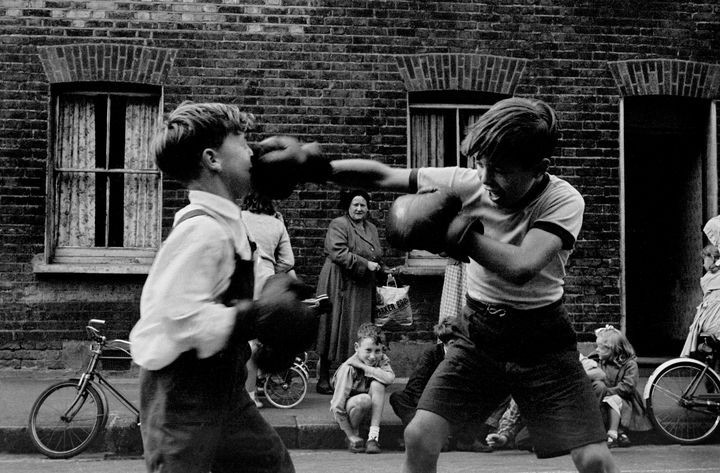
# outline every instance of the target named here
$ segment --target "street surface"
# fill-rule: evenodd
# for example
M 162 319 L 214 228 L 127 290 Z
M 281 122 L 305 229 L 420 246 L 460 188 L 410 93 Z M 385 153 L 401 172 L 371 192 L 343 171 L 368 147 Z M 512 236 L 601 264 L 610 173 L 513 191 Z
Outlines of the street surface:
M 623 473 L 653 473 L 657 472 L 694 473 L 720 472 L 720 445 L 684 446 L 667 445 L 663 446 L 641 446 L 612 451 Z M 501 451 L 490 453 L 473 453 L 455 452 L 443 453 L 440 460 L 438 471 L 444 473 L 571 473 L 576 471 L 569 456 L 539 461 L 531 454 L 515 451 Z M 84 455 L 68 460 L 51 460 L 39 455 L 20 455 L 2 454 L 0 458 L 0 472 L 7 473 L 112 473 L 145 472 L 142 459 L 132 458 L 104 459 L 102 455 Z M 404 454 L 400 452 L 389 452 L 378 455 L 353 454 L 340 450 L 290 450 L 298 473 L 371 473 L 400 472 Z

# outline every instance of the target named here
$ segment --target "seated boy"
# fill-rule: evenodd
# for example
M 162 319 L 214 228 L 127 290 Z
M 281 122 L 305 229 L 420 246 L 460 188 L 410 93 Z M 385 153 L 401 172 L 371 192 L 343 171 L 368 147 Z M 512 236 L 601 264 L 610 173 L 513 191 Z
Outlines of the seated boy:
M 338 368 L 331 381 L 334 391 L 330 409 L 335 419 L 347 437 L 350 452 L 380 453 L 379 439 L 380 423 L 385 398 L 386 386 L 392 384 L 395 378 L 389 359 L 384 353 L 384 341 L 380 329 L 373 324 L 365 323 L 359 327 L 355 344 L 355 353 Z M 370 425 L 367 443 L 363 445 L 363 440 L 359 436 L 359 427 L 369 416 Z

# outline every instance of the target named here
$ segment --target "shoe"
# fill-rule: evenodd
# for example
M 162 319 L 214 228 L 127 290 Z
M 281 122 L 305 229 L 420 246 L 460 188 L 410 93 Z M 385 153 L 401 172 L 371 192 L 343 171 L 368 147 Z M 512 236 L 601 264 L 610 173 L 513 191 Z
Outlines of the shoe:
M 316 390 L 318 394 L 328 395 L 332 395 L 334 392 L 333 388 L 330 386 L 329 382 L 325 381 L 319 381 L 316 387 Z
M 373 439 L 366 441 L 365 452 L 365 453 L 370 454 L 377 454 L 381 453 L 381 449 L 377 440 Z
M 255 391 L 251 392 L 249 392 L 250 397 L 253 401 L 258 409 L 259 409 L 264 407 L 264 404 L 258 399 Z
M 631 442 L 628 437 L 625 433 L 620 433 L 616 441 L 617 442 L 617 446 L 622 448 L 626 448 L 631 446 Z
M 619 439 L 609 436 L 607 438 L 607 442 L 608 448 L 615 448 L 619 447 L 618 440 Z
M 360 440 L 354 442 L 349 439 L 346 439 L 346 443 L 348 447 L 348 450 L 352 453 L 361 453 L 366 451 L 365 447 L 364 442 L 361 438 Z
M 471 442 L 464 441 L 459 439 L 456 443 L 455 449 L 458 451 L 472 452 L 483 453 L 489 453 L 494 451 L 495 449 L 488 445 L 477 439 L 475 439 Z

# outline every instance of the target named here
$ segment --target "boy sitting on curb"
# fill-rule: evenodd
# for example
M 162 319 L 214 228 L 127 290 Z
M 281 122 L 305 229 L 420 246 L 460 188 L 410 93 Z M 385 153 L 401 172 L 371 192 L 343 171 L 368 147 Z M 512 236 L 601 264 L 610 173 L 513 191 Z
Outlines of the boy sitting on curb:
M 384 353 L 384 338 L 379 328 L 372 324 L 366 323 L 359 327 L 355 344 L 355 353 L 338 368 L 331 381 L 334 391 L 330 409 L 335 419 L 347 437 L 350 452 L 380 453 L 379 440 L 380 421 L 382 414 L 387 386 L 393 383 L 395 375 L 390 365 L 390 360 Z M 370 416 L 370 425 L 367 443 L 364 445 L 363 439 L 359 437 L 359 425 Z

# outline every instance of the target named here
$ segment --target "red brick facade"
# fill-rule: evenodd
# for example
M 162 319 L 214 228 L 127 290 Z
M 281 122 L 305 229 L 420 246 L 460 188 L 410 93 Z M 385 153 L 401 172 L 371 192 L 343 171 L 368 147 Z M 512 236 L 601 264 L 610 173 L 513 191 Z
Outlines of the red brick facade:
M 232 102 L 260 117 L 263 134 L 283 133 L 321 142 L 330 157 L 375 159 L 397 166 L 406 166 L 408 91 L 472 91 L 543 98 L 554 106 L 562 123 L 562 134 L 552 170 L 582 191 L 587 203 L 584 227 L 568 268 L 565 296 L 570 315 L 582 340 L 590 340 L 592 329 L 603 323 L 621 324 L 621 256 L 619 104 L 624 97 L 666 95 L 716 101 L 720 95 L 720 24 L 716 3 L 596 1 L 564 2 L 428 2 L 368 0 L 128 1 L 5 0 L 0 6 L 2 83 L 0 90 L 0 308 L 0 368 L 66 368 L 68 347 L 85 338 L 82 324 L 91 317 L 108 319 L 111 336 L 125 337 L 136 319 L 143 274 L 37 272 L 34 265 L 45 251 L 46 177 L 50 147 L 51 86 L 62 83 L 115 82 L 161 85 L 165 112 L 184 100 Z M 338 215 L 336 187 L 307 185 L 278 206 L 285 216 L 296 253 L 298 274 L 313 284 L 323 260 L 322 245 L 328 220 Z M 431 341 L 442 279 L 438 276 L 408 276 L 417 323 L 390 333 L 398 354 L 415 352 L 417 342 Z M 174 212 L 185 203 L 185 193 L 175 182 L 163 182 L 163 220 L 166 233 Z M 394 194 L 374 192 L 372 213 L 381 222 Z M 387 248 L 389 264 L 403 264 L 402 254 Z

